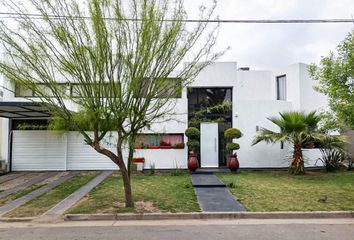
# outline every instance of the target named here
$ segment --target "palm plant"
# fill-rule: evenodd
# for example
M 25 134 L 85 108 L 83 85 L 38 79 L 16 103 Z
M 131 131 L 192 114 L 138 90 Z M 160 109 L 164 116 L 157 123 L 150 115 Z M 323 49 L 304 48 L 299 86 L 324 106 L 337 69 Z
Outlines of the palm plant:
M 344 147 L 344 140 L 338 136 L 332 136 L 323 131 L 319 127 L 319 123 L 322 117 L 314 111 L 307 114 L 303 112 L 293 111 L 288 112 L 280 113 L 280 117 L 276 117 L 268 118 L 269 120 L 279 127 L 280 131 L 276 132 L 268 129 L 262 128 L 259 134 L 255 138 L 252 144 L 253 145 L 263 141 L 270 143 L 280 142 L 282 143 L 287 142 L 293 144 L 293 149 L 292 160 L 288 171 L 293 174 L 301 174 L 305 173 L 302 149 L 303 144 L 319 144 L 320 148 L 343 149 Z

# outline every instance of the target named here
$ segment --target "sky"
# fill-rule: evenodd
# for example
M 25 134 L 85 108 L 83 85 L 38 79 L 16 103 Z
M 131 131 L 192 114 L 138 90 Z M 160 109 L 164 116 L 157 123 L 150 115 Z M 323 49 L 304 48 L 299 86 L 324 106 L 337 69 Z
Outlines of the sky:
M 217 49 L 223 49 L 229 46 L 231 48 L 219 61 L 237 61 L 239 67 L 249 67 L 252 69 L 269 69 L 280 68 L 287 65 L 298 62 L 309 63 L 318 63 L 322 57 L 326 55 L 337 46 L 354 27 L 354 23 L 337 24 L 330 23 L 326 24 L 222 24 L 219 35 Z M 341 18 L 354 18 L 354 0 L 218 0 L 216 12 L 220 19 L 318 19 Z M 203 4 L 210 7 L 211 0 L 185 0 L 185 8 L 190 18 L 194 18 L 198 10 L 198 5 Z
M 229 23 L 220 25 L 220 32 L 216 48 L 218 50 L 223 50 L 230 47 L 226 54 L 221 57 L 218 61 L 234 61 L 238 63 L 238 67 L 249 67 L 255 70 L 272 69 L 281 68 L 287 65 L 299 62 L 308 63 L 319 63 L 321 57 L 326 55 L 337 46 L 354 27 L 353 23 L 302 24 L 231 24 Z M 217 0 L 218 4 L 214 14 L 221 19 L 265 19 L 269 20 L 276 19 L 319 19 L 342 18 L 354 18 L 354 0 Z M 184 0 L 185 8 L 188 14 L 188 19 L 198 19 L 198 10 L 200 5 L 211 6 L 213 0 Z

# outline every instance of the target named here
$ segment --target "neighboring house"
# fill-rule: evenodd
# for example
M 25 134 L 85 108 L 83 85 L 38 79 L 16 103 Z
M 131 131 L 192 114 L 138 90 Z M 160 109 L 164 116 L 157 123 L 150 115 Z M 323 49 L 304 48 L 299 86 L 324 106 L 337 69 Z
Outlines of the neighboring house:
M 201 131 L 201 167 L 221 167 L 226 165 L 225 142 L 223 138 L 223 131 L 229 127 L 237 127 L 245 134 L 237 142 L 241 145 L 241 149 L 237 151 L 241 167 L 246 168 L 279 168 L 288 166 L 290 148 L 279 144 L 269 145 L 262 143 L 251 147 L 251 142 L 261 127 L 272 128 L 276 127 L 266 117 L 277 116 L 279 112 L 293 110 L 311 111 L 323 109 L 327 107 L 326 97 L 313 89 L 315 82 L 310 78 L 305 64 L 299 63 L 272 71 L 254 71 L 247 68 L 238 68 L 236 62 L 217 62 L 203 70 L 189 87 L 183 90 L 180 96 L 176 96 L 176 119 L 152 125 L 150 130 L 141 135 L 137 141 L 135 157 L 145 157 L 145 163 L 144 168 L 148 169 L 154 165 L 156 169 L 187 168 L 187 147 L 182 146 L 187 140 L 184 133 L 194 112 L 205 106 L 210 106 L 227 101 L 232 102 L 232 107 L 217 114 L 205 115 L 211 119 L 224 118 L 223 123 L 216 123 L 202 124 Z M 81 170 L 116 169 L 115 165 L 107 158 L 97 153 L 89 146 L 85 144 L 81 135 L 76 132 L 69 133 L 34 130 L 18 130 L 18 126 L 24 123 L 37 124 L 46 124 L 50 114 L 21 95 L 35 99 L 31 91 L 20 89 L 16 89 L 10 82 L 3 81 L 2 85 L 14 91 L 4 90 L 4 97 L 0 105 L 0 116 L 4 117 L 2 125 L 1 153 L 13 171 L 58 170 Z M 304 150 L 306 166 L 315 166 L 319 153 L 318 149 Z M 114 150 L 114 132 L 112 137 L 105 138 L 105 143 Z M 68 91 L 72 91 L 73 86 L 69 86 Z

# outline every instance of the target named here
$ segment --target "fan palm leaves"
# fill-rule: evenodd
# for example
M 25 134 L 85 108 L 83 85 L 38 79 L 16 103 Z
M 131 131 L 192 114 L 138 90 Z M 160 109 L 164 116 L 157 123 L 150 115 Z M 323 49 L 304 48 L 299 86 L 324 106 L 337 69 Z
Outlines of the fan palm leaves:
M 340 136 L 335 136 L 329 135 L 320 130 L 319 123 L 321 120 L 321 116 L 314 111 L 307 113 L 296 111 L 294 111 L 280 113 L 280 117 L 267 118 L 279 127 L 279 133 L 268 129 L 262 128 L 259 133 L 255 138 L 252 144 L 253 145 L 263 141 L 267 143 L 286 142 L 293 144 L 293 157 L 289 169 L 290 173 L 297 174 L 303 174 L 305 170 L 304 167 L 304 163 L 302 151 L 302 146 L 305 144 L 315 143 L 319 144 L 321 148 L 329 148 L 343 150 L 345 146 L 344 139 Z

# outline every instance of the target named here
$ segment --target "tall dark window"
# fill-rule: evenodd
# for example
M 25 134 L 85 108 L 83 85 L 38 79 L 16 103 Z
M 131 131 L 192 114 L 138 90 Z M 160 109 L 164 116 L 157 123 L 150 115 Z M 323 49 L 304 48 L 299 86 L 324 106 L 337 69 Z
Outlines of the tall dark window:
M 195 127 L 200 128 L 199 121 L 203 122 L 210 121 L 214 121 L 219 123 L 219 166 L 225 166 L 228 153 L 226 151 L 226 139 L 224 139 L 224 131 L 228 128 L 232 127 L 232 88 L 189 88 L 188 91 L 188 125 Z M 198 121 L 194 120 L 198 118 Z
M 281 75 L 283 76 L 277 76 L 276 79 L 277 95 L 277 100 L 283 100 L 285 101 L 287 97 L 286 94 L 287 89 L 286 82 L 286 75 Z

